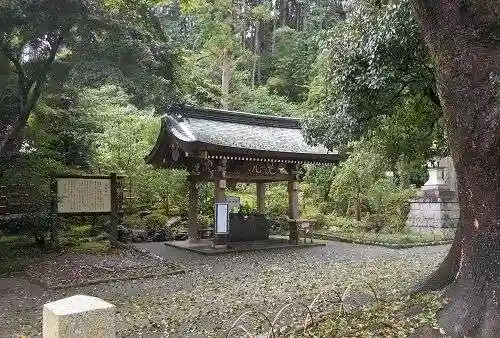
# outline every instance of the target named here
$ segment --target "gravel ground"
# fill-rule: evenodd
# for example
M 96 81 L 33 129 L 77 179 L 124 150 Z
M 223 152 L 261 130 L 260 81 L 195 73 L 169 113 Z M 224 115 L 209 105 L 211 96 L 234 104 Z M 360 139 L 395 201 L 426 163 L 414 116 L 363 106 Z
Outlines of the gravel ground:
M 41 329 L 41 310 L 44 303 L 76 294 L 85 294 L 98 297 L 117 305 L 118 336 L 129 337 L 145 336 L 194 337 L 223 337 L 236 318 L 248 310 L 260 311 L 271 318 L 285 305 L 292 302 L 308 304 L 323 291 L 325 298 L 333 297 L 332 289 L 341 292 L 352 282 L 369 282 L 376 290 L 378 296 L 388 296 L 402 291 L 419 279 L 425 277 L 443 258 L 450 246 L 423 247 L 399 250 L 335 242 L 328 242 L 328 246 L 302 249 L 288 249 L 242 253 L 217 256 L 204 256 L 165 246 L 161 243 L 136 244 L 138 248 L 146 249 L 173 262 L 183 265 L 187 270 L 186 274 L 145 279 L 112 282 L 88 286 L 57 290 L 46 290 L 39 286 L 32 284 L 22 277 L 0 278 L 0 337 L 39 336 Z M 304 320 L 305 313 L 302 307 L 295 305 L 290 314 L 283 313 L 284 322 Z M 258 324 L 251 320 L 244 326 L 252 330 Z M 367 292 L 367 288 L 359 287 L 358 292 Z M 334 303 L 326 301 L 325 307 Z

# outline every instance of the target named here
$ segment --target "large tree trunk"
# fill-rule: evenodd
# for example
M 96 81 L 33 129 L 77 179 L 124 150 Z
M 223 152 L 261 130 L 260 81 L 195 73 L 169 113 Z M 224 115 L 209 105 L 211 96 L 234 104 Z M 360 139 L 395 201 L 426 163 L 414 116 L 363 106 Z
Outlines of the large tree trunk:
M 444 293 L 449 301 L 440 314 L 440 321 L 447 334 L 456 337 L 469 336 L 500 337 L 500 307 L 498 298 L 500 293 L 500 83 L 500 2 L 496 0 L 469 1 L 455 0 L 444 1 L 414 0 L 424 37 L 436 65 L 437 85 L 446 121 L 446 128 L 452 155 L 457 173 L 458 191 L 461 213 L 459 238 L 455 242 L 445 264 L 435 274 L 442 275 L 434 285 L 440 287 L 451 281 Z M 434 283 L 428 283 L 428 288 Z

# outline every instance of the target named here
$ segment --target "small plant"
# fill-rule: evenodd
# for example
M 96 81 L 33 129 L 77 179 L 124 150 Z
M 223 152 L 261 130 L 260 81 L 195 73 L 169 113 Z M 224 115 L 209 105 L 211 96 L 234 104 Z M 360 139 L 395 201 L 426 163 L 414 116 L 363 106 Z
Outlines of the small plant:
M 167 221 L 168 217 L 164 215 L 157 213 L 153 213 L 144 217 L 142 221 L 143 228 L 149 232 L 153 232 L 159 230 L 164 227 Z
M 256 212 L 256 209 L 247 201 L 245 201 L 245 202 L 241 204 L 238 213 L 239 213 L 243 215 L 249 215 Z

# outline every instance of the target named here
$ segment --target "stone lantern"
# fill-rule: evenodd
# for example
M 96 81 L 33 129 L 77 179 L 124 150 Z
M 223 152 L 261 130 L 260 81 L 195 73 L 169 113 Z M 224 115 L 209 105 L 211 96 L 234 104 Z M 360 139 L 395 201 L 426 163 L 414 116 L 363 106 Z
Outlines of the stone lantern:
M 451 190 L 449 185 L 445 181 L 445 171 L 452 168 L 447 168 L 441 165 L 441 159 L 436 159 L 429 162 L 427 166 L 429 177 L 428 181 L 422 186 L 417 198 L 410 200 L 410 210 L 407 221 L 407 225 L 411 230 L 419 232 L 441 232 L 454 231 L 458 223 L 459 213 L 459 208 L 457 196 L 455 191 Z

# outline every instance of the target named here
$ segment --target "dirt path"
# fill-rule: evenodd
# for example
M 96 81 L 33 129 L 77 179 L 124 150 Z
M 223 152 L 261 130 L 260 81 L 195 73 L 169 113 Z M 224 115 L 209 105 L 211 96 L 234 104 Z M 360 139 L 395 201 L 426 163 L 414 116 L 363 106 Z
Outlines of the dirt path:
M 189 271 L 181 275 L 106 283 L 83 287 L 57 290 L 46 290 L 30 283 L 22 277 L 0 278 L 0 337 L 38 336 L 41 330 L 41 310 L 44 303 L 75 294 L 86 294 L 101 298 L 117 305 L 118 336 L 135 336 L 208 337 L 223 336 L 234 320 L 246 310 L 258 310 L 272 317 L 288 302 L 301 302 L 309 304 L 319 292 L 324 291 L 327 297 L 333 289 L 341 291 L 352 281 L 369 281 L 381 296 L 400 292 L 419 279 L 428 274 L 447 252 L 448 246 L 424 247 L 400 250 L 333 242 L 324 247 L 253 252 L 214 256 L 204 256 L 168 247 L 160 243 L 146 243 L 137 245 L 169 260 L 185 266 Z M 283 316 L 303 320 L 300 307 L 294 307 L 297 313 Z M 255 322 L 246 324 L 254 327 Z

